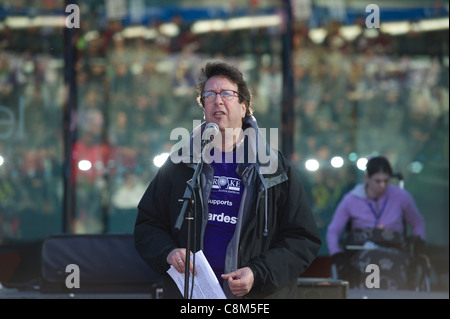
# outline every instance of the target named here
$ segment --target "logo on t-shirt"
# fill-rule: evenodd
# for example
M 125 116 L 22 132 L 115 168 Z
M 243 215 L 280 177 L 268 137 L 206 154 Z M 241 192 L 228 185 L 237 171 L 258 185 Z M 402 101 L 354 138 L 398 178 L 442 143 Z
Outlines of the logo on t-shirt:
M 214 176 L 212 188 L 217 191 L 226 191 L 234 193 L 235 192 L 239 193 L 240 192 L 241 184 L 241 180 L 236 178 L 229 177 L 223 176 Z
M 219 214 L 209 213 L 208 220 L 209 221 L 210 221 L 229 224 L 233 224 L 233 225 L 237 223 L 237 217 L 233 216 L 229 216 L 224 214 L 224 213 Z
M 233 206 L 233 202 L 229 200 L 223 200 L 209 199 L 208 202 L 208 204 L 215 205 L 217 205 L 222 206 L 220 205 L 227 206 Z

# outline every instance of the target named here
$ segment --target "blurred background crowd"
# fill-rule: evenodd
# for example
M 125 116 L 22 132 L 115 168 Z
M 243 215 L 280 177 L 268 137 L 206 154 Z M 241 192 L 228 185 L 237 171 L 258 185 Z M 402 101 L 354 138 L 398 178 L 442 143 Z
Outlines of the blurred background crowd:
M 426 221 L 429 244 L 448 249 L 448 200 L 449 164 L 448 1 L 425 1 L 420 5 L 413 1 L 379 1 L 381 28 L 367 28 L 365 3 L 357 1 L 290 1 L 289 11 L 284 1 L 233 1 L 223 4 L 212 1 L 151 1 L 147 0 L 61 1 L 1 0 L 0 5 L 0 245 L 40 239 L 51 234 L 66 231 L 78 233 L 132 232 L 136 215 L 136 205 L 175 140 L 169 139 L 172 128 L 181 127 L 192 130 L 194 120 L 203 120 L 202 110 L 196 103 L 195 87 L 201 67 L 208 60 L 222 59 L 233 63 L 243 70 L 253 92 L 255 116 L 261 128 L 279 128 L 278 139 L 286 127 L 282 121 L 285 71 L 291 72 L 294 92 L 291 98 L 293 111 L 292 154 L 287 154 L 296 165 L 305 185 L 324 242 L 326 228 L 342 195 L 361 179 L 363 172 L 358 166 L 358 159 L 378 154 L 387 155 L 397 172 L 401 172 Z M 69 3 L 76 3 L 80 10 L 80 27 L 68 30 L 61 23 L 61 18 L 70 15 L 64 10 Z M 417 28 L 421 19 L 443 19 L 444 26 L 433 29 Z M 383 28 L 383 23 L 401 21 L 397 26 Z M 290 11 L 293 17 L 291 26 L 285 25 Z M 50 18 L 46 23 L 37 21 L 40 16 Z M 325 244 L 320 255 L 329 254 Z M 64 219 L 68 219 L 69 229 L 64 229 Z M 71 59 L 67 52 L 72 49 L 75 53 Z M 292 57 L 286 68 L 286 57 Z

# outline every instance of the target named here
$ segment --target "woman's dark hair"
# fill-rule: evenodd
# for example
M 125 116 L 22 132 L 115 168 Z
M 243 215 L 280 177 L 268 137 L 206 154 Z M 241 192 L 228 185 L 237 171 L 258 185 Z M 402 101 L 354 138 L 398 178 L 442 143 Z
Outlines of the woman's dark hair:
M 252 95 L 248 86 L 246 82 L 243 77 L 242 73 L 235 67 L 231 65 L 224 62 L 208 62 L 202 70 L 200 80 L 197 86 L 197 92 L 198 94 L 197 101 L 201 107 L 204 107 L 204 102 L 202 98 L 202 94 L 207 81 L 214 76 L 221 76 L 225 77 L 235 84 L 237 85 L 237 89 L 239 94 L 239 103 L 246 102 L 247 106 L 246 111 L 246 115 L 252 115 L 253 113 L 252 106 L 251 108 Z
M 380 172 L 388 174 L 390 176 L 392 176 L 392 170 L 391 166 L 389 162 L 385 157 L 381 156 L 376 156 L 378 157 L 374 157 L 370 158 L 367 164 L 366 169 L 367 174 L 370 178 L 373 174 L 380 173 Z

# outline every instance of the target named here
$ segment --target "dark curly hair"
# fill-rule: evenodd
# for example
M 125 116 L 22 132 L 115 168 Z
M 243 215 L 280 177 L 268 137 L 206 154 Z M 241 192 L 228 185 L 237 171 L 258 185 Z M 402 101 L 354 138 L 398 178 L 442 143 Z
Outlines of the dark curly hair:
M 369 159 L 367 164 L 366 169 L 367 174 L 369 177 L 375 174 L 380 172 L 388 174 L 390 177 L 393 174 L 391 166 L 389 162 L 385 157 L 381 156 L 376 156 L 378 157 L 373 157 Z

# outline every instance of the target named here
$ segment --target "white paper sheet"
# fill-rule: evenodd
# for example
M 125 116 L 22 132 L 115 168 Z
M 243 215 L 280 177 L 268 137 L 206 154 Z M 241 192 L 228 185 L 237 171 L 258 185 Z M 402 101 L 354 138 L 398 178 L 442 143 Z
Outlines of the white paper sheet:
M 192 274 L 189 279 L 189 299 L 227 299 L 220 284 L 202 251 L 198 251 L 195 255 L 195 268 L 198 274 L 194 276 L 194 288 L 191 297 L 192 279 Z M 179 273 L 172 265 L 168 271 L 167 271 L 177 285 L 182 295 L 184 295 L 185 279 L 185 273 Z M 193 261 L 194 256 L 191 256 L 191 261 Z

